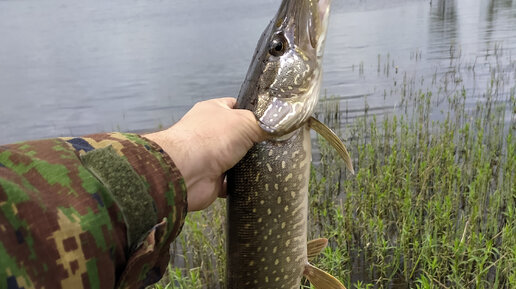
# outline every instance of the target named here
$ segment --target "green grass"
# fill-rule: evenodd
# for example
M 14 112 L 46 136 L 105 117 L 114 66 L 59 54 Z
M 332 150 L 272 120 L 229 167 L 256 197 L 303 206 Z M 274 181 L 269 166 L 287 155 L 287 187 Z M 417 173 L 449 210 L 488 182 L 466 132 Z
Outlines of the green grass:
M 511 88 L 508 93 L 499 93 L 514 75 L 494 66 L 485 93 L 476 105 L 468 105 L 467 91 L 460 86 L 460 75 L 455 74 L 441 81 L 432 80 L 432 89 L 421 89 L 406 76 L 401 83 L 395 83 L 390 93 L 401 95 L 403 104 L 397 113 L 381 117 L 367 114 L 350 122 L 340 108 L 341 102 L 328 99 L 320 103 L 318 115 L 320 119 L 340 132 L 354 160 L 356 175 L 351 176 L 332 148 L 322 138 L 316 141 L 320 155 L 312 169 L 310 188 L 309 238 L 328 237 L 331 243 L 315 263 L 341 280 L 349 288 L 516 288 L 516 105 L 515 88 Z M 219 200 L 207 210 L 189 215 L 182 233 L 173 245 L 174 259 L 167 275 L 155 288 L 224 288 L 225 264 L 225 238 L 224 234 L 225 206 L 224 200 Z M 447 87 L 453 81 L 455 89 Z M 473 66 L 463 65 L 467 71 Z
M 321 168 L 313 168 L 311 187 L 311 238 L 322 236 L 330 237 L 331 245 L 319 260 L 321 266 L 343 280 L 352 288 L 392 288 L 393 282 L 414 288 L 516 288 L 516 188 L 515 184 L 516 160 L 515 130 L 503 121 L 508 107 L 479 104 L 473 112 L 466 113 L 462 106 L 446 115 L 442 121 L 429 121 L 430 117 L 425 105 L 431 98 L 431 94 L 423 94 L 415 102 L 412 116 L 391 116 L 379 121 L 374 117 L 358 120 L 351 134 L 351 152 L 356 158 L 357 176 L 343 175 L 341 161 L 335 161 L 337 155 L 321 140 Z M 514 95 L 510 101 L 512 111 L 516 106 Z M 460 92 L 455 99 L 461 104 Z
M 225 200 L 219 199 L 206 210 L 201 212 L 189 213 L 182 231 L 179 237 L 171 246 L 172 259 L 166 275 L 155 287 L 157 289 L 168 288 L 166 289 L 179 288 L 183 289 L 210 288 L 223 288 L 225 275 L 225 238 L 224 234 L 225 228 Z

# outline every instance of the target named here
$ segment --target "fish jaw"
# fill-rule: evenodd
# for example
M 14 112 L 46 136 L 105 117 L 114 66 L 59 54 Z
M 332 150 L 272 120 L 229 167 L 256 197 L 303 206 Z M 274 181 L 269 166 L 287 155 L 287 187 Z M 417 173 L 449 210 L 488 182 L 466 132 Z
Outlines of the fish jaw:
M 262 129 L 277 137 L 287 134 L 302 126 L 313 112 L 318 100 L 322 76 L 322 59 L 328 23 L 331 0 L 283 0 L 278 12 L 265 30 L 257 46 L 254 57 L 238 97 L 237 108 L 248 109 L 254 113 Z

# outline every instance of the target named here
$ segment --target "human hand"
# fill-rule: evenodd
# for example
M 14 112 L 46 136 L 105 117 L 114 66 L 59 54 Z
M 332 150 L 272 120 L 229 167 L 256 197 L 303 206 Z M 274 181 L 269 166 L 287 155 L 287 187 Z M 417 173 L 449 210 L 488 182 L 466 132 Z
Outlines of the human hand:
M 225 195 L 224 173 L 235 165 L 255 143 L 265 140 L 266 134 L 259 126 L 253 113 L 247 110 L 233 109 L 237 99 L 231 98 L 220 98 L 197 103 L 181 120 L 167 130 L 145 135 L 145 137 L 157 143 L 172 159 L 185 179 L 187 189 L 188 207 L 189 211 L 197 211 L 208 207 L 219 196 Z

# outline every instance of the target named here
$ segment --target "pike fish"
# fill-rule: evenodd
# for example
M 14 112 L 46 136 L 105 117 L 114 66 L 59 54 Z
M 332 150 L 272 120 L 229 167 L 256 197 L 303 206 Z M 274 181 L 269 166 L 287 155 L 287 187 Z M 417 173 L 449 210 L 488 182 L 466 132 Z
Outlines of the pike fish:
M 257 288 L 278 289 L 283 288 L 290 289 L 299 288 L 303 275 L 318 289 L 345 288 L 339 281 L 325 272 L 309 264 L 309 259 L 320 253 L 327 243 L 326 238 L 307 242 L 308 186 L 311 158 L 310 128 L 316 130 L 334 146 L 345 160 L 348 167 L 352 170 L 351 160 L 343 144 L 333 132 L 311 116 L 318 99 L 322 74 L 322 57 L 328 22 L 331 0 L 283 0 L 276 15 L 267 27 L 259 40 L 253 59 L 237 100 L 237 108 L 248 109 L 254 113 L 261 127 L 271 135 L 271 139 L 255 145 L 237 165 L 228 171 L 227 222 L 227 272 L 226 281 L 228 289 Z

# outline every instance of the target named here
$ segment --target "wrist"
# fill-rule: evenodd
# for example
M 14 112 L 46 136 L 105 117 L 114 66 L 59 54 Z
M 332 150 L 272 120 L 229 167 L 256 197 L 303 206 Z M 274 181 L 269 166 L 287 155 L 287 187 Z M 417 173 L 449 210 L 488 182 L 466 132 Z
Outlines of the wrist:
M 202 177 L 197 168 L 196 172 L 196 167 L 204 164 L 200 164 L 195 159 L 194 151 L 192 151 L 192 142 L 196 141 L 183 130 L 177 130 L 172 127 L 166 130 L 145 135 L 143 136 L 154 142 L 163 149 L 166 154 L 170 157 L 179 171 L 185 183 L 187 192 L 188 211 L 193 211 L 198 210 L 197 205 L 195 203 L 195 198 L 192 194 L 196 185 L 202 182 Z

